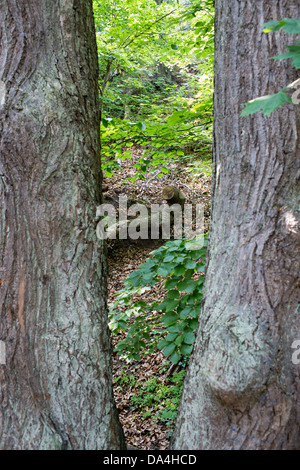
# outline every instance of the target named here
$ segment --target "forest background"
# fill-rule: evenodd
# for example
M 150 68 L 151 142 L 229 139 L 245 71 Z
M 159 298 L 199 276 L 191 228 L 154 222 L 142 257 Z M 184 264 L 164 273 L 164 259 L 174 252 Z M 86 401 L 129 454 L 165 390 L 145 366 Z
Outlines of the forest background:
M 214 39 L 214 16 L 213 1 L 129 1 L 95 0 L 93 4 L 95 20 L 99 62 L 99 97 L 101 113 L 101 142 L 104 202 L 116 204 L 120 193 L 129 197 L 129 204 L 162 202 L 162 194 L 166 185 L 175 186 L 184 193 L 187 202 L 202 204 L 205 208 L 205 232 L 209 225 L 212 134 Z M 107 242 L 109 265 L 108 285 L 110 326 L 114 348 L 114 392 L 127 442 L 140 448 L 166 448 L 176 419 L 186 369 L 193 346 L 202 295 L 203 275 L 205 264 L 205 240 L 156 240 L 142 246 L 118 240 Z

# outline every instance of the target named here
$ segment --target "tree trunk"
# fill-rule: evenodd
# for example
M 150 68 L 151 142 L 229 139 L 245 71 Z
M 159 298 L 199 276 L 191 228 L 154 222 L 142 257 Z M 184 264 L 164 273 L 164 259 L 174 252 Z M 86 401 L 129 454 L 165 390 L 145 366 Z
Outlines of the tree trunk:
M 245 119 L 239 116 L 245 102 L 256 97 L 276 92 L 297 78 L 290 61 L 275 61 L 268 58 L 285 51 L 284 44 L 294 42 L 294 38 L 282 32 L 262 33 L 263 23 L 273 19 L 300 18 L 300 6 L 298 1 L 285 0 L 248 2 L 216 0 L 214 136 L 214 177 L 212 215 L 204 300 L 200 316 L 198 333 L 185 385 L 175 433 L 171 445 L 172 449 L 299 449 L 300 443 L 300 367 L 292 362 L 292 343 L 300 334 L 299 299 L 300 239 L 299 235 L 300 205 L 299 168 L 299 108 L 288 103 L 267 118 L 260 113 Z
M 97 54 L 91 0 L 67 0 L 63 2 L 43 0 L 5 0 L 0 3 L 0 77 L 1 83 L 0 114 L 0 337 L 2 348 L 0 371 L 0 449 L 117 449 L 125 446 L 113 399 L 111 374 L 110 341 L 106 315 L 106 270 L 103 244 L 97 240 L 95 215 L 100 199 L 99 123 Z

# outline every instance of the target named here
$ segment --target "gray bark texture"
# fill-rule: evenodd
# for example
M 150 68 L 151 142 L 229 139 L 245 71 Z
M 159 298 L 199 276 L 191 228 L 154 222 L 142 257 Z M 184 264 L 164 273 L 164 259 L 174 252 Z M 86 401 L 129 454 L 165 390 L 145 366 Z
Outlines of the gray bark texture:
M 95 210 L 100 201 L 98 70 L 92 4 L 91 0 L 1 0 L 0 5 L 0 280 L 0 336 L 2 355 L 0 367 L 0 449 L 124 449 L 124 441 L 113 398 L 111 371 L 111 349 L 106 310 L 106 269 L 103 245 L 96 237 Z
M 295 80 L 298 75 L 289 60 L 276 61 L 269 58 L 287 50 L 283 47 L 298 39 L 283 32 L 263 33 L 262 26 L 266 21 L 300 17 L 300 3 L 295 0 L 258 0 L 254 2 L 216 0 L 214 131 L 214 171 L 212 215 L 204 295 L 196 341 L 185 384 L 175 432 L 170 447 L 174 449 L 266 449 L 300 449 L 300 366 L 292 362 L 292 344 L 300 335 L 299 299 L 300 237 L 299 229 L 300 213 L 299 158 L 300 153 L 299 132 L 299 107 L 287 104 L 267 117 L 260 113 L 244 118 L 239 115 L 246 102 L 260 96 L 274 93 Z

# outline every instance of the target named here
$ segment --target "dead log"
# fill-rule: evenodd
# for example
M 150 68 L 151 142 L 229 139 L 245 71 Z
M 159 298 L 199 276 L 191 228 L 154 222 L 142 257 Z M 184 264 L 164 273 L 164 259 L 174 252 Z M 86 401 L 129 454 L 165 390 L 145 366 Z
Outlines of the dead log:
M 185 197 L 181 191 L 175 187 L 171 186 L 166 186 L 163 191 L 162 196 L 167 203 L 155 208 L 151 207 L 150 215 L 148 207 L 144 212 L 145 207 L 141 204 L 137 204 L 135 209 L 140 213 L 138 216 L 130 213 L 135 204 L 131 205 L 125 213 L 119 214 L 119 220 L 111 223 L 108 220 L 106 228 L 101 221 L 97 231 L 98 238 L 113 239 L 127 239 L 128 230 L 131 226 L 131 237 L 133 240 L 140 239 L 151 239 L 168 238 L 170 228 L 173 227 L 175 214 L 179 223 L 179 217 L 181 217 L 183 205 L 185 201 Z M 141 206 L 140 210 L 137 206 Z M 173 204 L 178 206 L 173 207 Z

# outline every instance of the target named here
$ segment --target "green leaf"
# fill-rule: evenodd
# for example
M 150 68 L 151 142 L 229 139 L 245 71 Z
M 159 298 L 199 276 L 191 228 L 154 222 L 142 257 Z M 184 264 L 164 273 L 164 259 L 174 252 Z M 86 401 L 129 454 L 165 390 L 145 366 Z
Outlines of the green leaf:
M 175 350 L 176 349 L 176 345 L 174 343 L 170 343 L 164 350 L 164 356 L 168 356 L 172 354 Z
M 197 272 L 205 272 L 205 265 L 201 264 L 198 264 L 197 267 Z
M 185 267 L 188 269 L 195 269 L 196 265 L 196 262 L 192 260 L 188 260 L 187 262 L 186 260 Z
M 185 308 L 179 313 L 180 319 L 184 319 L 194 311 L 194 308 L 192 307 L 187 307 Z
M 291 58 L 293 59 L 292 63 L 293 65 L 296 69 L 300 69 L 300 40 L 299 42 L 298 40 L 296 45 L 287 46 L 285 47 L 289 49 L 289 52 L 281 54 L 277 56 L 272 57 L 273 59 L 278 60 Z
M 171 254 L 167 255 L 164 259 L 164 262 L 169 262 L 173 260 L 175 256 L 175 254 Z
M 171 312 L 164 315 L 161 320 L 164 325 L 167 326 L 167 327 L 172 325 L 177 321 L 178 317 L 176 313 L 172 312 Z M 169 331 L 171 331 L 170 328 Z
M 177 286 L 178 282 L 178 279 L 174 279 L 170 278 L 171 279 L 167 279 L 167 281 L 165 283 L 165 287 L 167 290 L 172 289 Z
M 165 174 L 169 173 L 169 169 L 165 167 L 161 167 L 161 169 L 160 169 L 162 173 L 166 173 Z
M 205 239 L 204 237 L 200 237 L 186 242 L 185 245 L 186 249 L 189 250 L 198 250 L 202 249 L 205 243 Z
M 285 93 L 281 89 L 281 91 L 275 94 L 271 95 L 267 95 L 248 102 L 245 107 L 240 116 L 247 116 L 255 113 L 261 110 L 264 115 L 268 116 L 274 111 L 281 106 L 286 102 L 292 103 L 292 99 Z
M 162 267 L 159 267 L 157 271 L 157 274 L 162 277 L 165 278 L 167 275 L 168 277 L 169 272 L 168 270 Z
M 193 334 L 195 333 L 189 332 L 184 335 L 184 339 L 183 340 L 185 344 L 191 345 L 193 344 L 195 340 L 195 335 Z
M 161 350 L 165 348 L 169 343 L 170 342 L 165 339 L 161 340 L 158 344 L 158 348 Z M 175 338 L 177 336 L 176 332 L 175 334 Z
M 140 361 L 141 360 L 141 356 L 137 353 L 133 353 L 132 356 L 133 359 L 137 361 Z
M 192 352 L 193 346 L 194 345 L 182 344 L 180 348 L 180 352 L 184 355 L 188 355 Z
M 185 279 L 191 279 L 194 274 L 195 270 L 193 269 L 187 269 L 185 272 L 184 277 L 185 275 Z
M 180 292 L 185 291 L 186 293 L 190 293 L 197 287 L 197 283 L 195 281 L 191 280 L 184 280 L 179 282 L 177 287 Z
M 185 273 L 186 269 L 185 266 L 181 265 L 174 267 L 174 274 L 177 276 L 181 276 Z
M 178 363 L 180 359 L 180 354 L 179 356 L 178 352 L 174 352 L 170 357 L 170 361 L 174 364 L 177 364 Z
M 167 298 L 172 299 L 176 299 L 180 298 L 180 294 L 179 294 L 178 290 L 174 289 L 172 290 L 170 290 L 167 295 Z
M 285 25 L 285 21 L 279 21 L 271 20 L 263 25 L 264 29 L 262 30 L 266 33 L 267 33 L 271 31 L 278 31 L 281 27 Z
M 168 331 L 173 333 L 174 332 L 179 333 L 181 330 L 181 325 L 179 323 L 175 323 L 177 324 L 174 324 L 168 327 Z
M 283 26 L 283 30 L 289 34 L 299 34 L 300 32 L 300 19 L 289 18 L 285 18 L 281 21 L 284 21 L 285 23 Z
M 263 30 L 264 32 L 277 31 L 281 28 L 286 32 L 289 34 L 299 34 L 300 32 L 300 21 L 299 19 L 289 18 L 284 18 L 283 20 L 277 21 L 270 21 L 264 24 L 264 28 Z
M 183 335 L 179 335 L 179 337 L 178 335 L 175 341 L 175 343 L 178 347 L 183 341 Z
M 170 333 L 166 336 L 165 340 L 166 344 L 162 347 L 164 347 L 169 343 L 175 341 L 175 340 L 178 336 L 178 334 L 176 333 Z
M 109 123 L 107 119 L 103 118 L 102 119 L 102 124 L 106 129 L 108 127 Z
M 118 323 L 118 328 L 122 330 L 126 330 L 127 328 L 127 323 L 124 321 L 120 320 Z
M 169 299 L 167 298 L 164 302 L 164 308 L 165 312 L 169 312 L 175 310 L 179 303 L 179 300 L 173 299 Z

